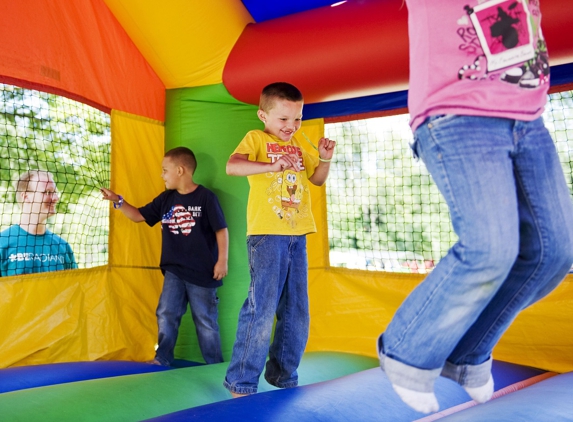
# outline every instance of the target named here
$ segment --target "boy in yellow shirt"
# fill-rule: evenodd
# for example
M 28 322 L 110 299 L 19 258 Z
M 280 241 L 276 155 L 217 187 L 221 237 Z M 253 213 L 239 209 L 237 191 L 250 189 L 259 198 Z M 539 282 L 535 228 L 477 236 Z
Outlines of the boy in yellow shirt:
M 257 393 L 259 375 L 264 371 L 267 352 L 270 358 L 266 364 L 265 378 L 270 384 L 280 388 L 296 387 L 298 383 L 297 370 L 308 339 L 309 319 L 307 284 L 308 267 L 305 235 L 317 231 L 312 214 L 308 181 L 318 186 L 325 184 L 336 142 L 322 137 L 318 144 L 319 157 L 309 155 L 294 136 L 302 123 L 303 96 L 295 86 L 282 82 L 267 85 L 261 93 L 258 116 L 265 126 L 264 130 L 251 130 L 244 138 L 231 156 L 227 164 L 227 174 L 235 176 L 247 176 L 250 187 L 247 209 L 247 242 L 251 279 L 248 297 L 240 310 L 236 341 L 223 385 L 236 397 Z M 269 348 L 275 315 L 276 325 L 272 344 Z

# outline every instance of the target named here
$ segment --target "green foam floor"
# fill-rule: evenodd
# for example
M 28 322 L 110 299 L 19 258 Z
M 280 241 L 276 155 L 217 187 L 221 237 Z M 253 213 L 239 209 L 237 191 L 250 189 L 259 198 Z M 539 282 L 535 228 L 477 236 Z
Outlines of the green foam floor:
M 228 362 L 218 364 L 199 366 L 165 371 L 76 382 L 29 389 L 0 394 L 0 420 L 13 422 L 90 421 L 139 421 L 194 407 L 230 399 L 230 393 L 222 386 Z M 357 355 L 333 352 L 312 352 L 304 355 L 299 370 L 299 385 L 306 385 L 330 380 L 378 366 L 378 359 Z M 276 389 L 261 378 L 259 385 L 259 394 Z

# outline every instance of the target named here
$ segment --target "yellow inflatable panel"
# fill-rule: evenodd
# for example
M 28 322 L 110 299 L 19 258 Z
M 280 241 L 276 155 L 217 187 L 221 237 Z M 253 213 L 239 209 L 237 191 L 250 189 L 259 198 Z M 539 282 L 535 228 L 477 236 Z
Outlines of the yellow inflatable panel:
M 115 192 L 122 195 L 129 203 L 137 207 L 143 206 L 150 202 L 166 188 L 161 177 L 161 164 L 164 153 L 164 127 L 161 122 L 113 110 L 111 123 L 112 143 L 112 163 L 111 176 L 112 184 L 111 189 Z M 110 265 L 153 267 L 158 268 L 161 249 L 161 233 L 160 224 L 151 228 L 144 222 L 136 224 L 129 220 L 118 211 L 112 210 L 110 217 Z
M 171 0 L 167 3 L 154 0 L 105 0 L 105 2 L 168 89 L 216 84 L 222 82 L 222 72 L 228 56 L 236 41 L 247 24 L 253 21 L 240 0 L 215 0 L 203 1 Z
M 22 275 L 1 278 L 0 286 L 0 367 L 40 364 L 60 362 L 100 360 L 122 360 L 145 361 L 153 358 L 157 334 L 155 311 L 164 278 L 158 267 L 161 247 L 160 228 L 131 222 L 119 211 L 111 209 L 110 218 L 109 249 L 109 265 L 95 268 Z M 126 197 L 127 201 L 137 206 L 145 204 L 165 188 L 160 176 L 164 141 L 164 126 L 161 122 L 123 112 L 111 111 L 112 140 L 112 188 Z
M 0 367 L 17 366 L 62 362 L 102 360 L 121 360 L 144 361 L 153 358 L 157 333 L 155 311 L 162 284 L 161 271 L 154 269 L 97 267 L 92 269 L 74 270 L 9 277 L 0 282 L 0 340 Z
M 403 274 L 329 268 L 309 270 L 309 289 L 311 316 L 311 331 L 306 351 L 337 351 L 377 357 L 376 340 L 389 323 L 398 307 L 423 278 L 421 274 Z M 569 275 L 556 290 L 547 297 L 520 313 L 493 350 L 494 359 L 543 369 L 560 373 L 572 371 L 571 351 L 573 347 L 571 332 L 573 325 L 573 312 L 564 312 L 573 302 L 573 276 Z M 309 236 L 309 256 L 311 246 Z

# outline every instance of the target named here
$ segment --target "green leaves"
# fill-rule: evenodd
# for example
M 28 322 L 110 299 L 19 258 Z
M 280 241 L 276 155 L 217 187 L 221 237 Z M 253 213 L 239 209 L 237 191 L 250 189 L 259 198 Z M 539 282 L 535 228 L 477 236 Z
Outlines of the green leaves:
M 33 169 L 50 171 L 54 177 L 60 197 L 57 207 L 58 214 L 51 219 L 50 229 L 56 233 L 63 235 L 72 246 L 80 268 L 106 264 L 109 217 L 108 204 L 100 200 L 99 187 L 110 185 L 110 154 L 111 136 L 109 115 L 85 104 L 60 96 L 0 83 L 0 228 L 4 229 L 18 219 L 19 209 L 15 202 L 14 183 L 22 172 Z

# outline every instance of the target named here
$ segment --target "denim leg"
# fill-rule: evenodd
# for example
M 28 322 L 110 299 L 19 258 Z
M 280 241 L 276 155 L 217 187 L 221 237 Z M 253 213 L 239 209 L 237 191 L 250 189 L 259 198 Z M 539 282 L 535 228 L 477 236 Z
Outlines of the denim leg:
M 296 312 L 299 308 L 290 309 L 290 306 L 304 307 L 305 299 L 300 290 L 302 284 L 306 285 L 306 277 L 303 281 L 294 279 L 303 269 L 297 266 L 304 265 L 304 272 L 306 276 L 306 254 L 303 261 L 300 254 L 307 249 L 305 236 L 249 236 L 247 240 L 251 278 L 248 297 L 240 311 L 236 338 L 231 359 L 223 385 L 233 393 L 246 394 L 256 393 L 260 376 L 264 369 L 276 313 L 278 316 L 277 325 L 271 355 L 274 363 L 267 370 L 266 374 L 270 382 L 279 387 L 297 386 L 296 368 L 302 354 L 308 334 L 308 308 L 299 314 Z M 298 297 L 304 303 L 295 305 L 291 302 Z
M 290 388 L 298 386 L 298 378 L 297 369 L 299 365 L 307 343 L 309 330 L 308 280 L 308 268 L 305 236 L 293 236 L 288 248 L 290 260 L 285 284 L 279 300 L 276 316 L 276 323 L 273 340 L 269 353 L 269 359 L 266 364 L 265 379 L 272 385 L 282 388 Z
M 187 299 L 185 282 L 172 273 L 166 272 L 165 274 L 163 287 L 156 312 L 158 327 L 158 347 L 156 351 L 155 359 L 165 366 L 169 366 L 172 362 L 174 358 L 174 350 L 178 335 L 181 319 L 187 308 Z
M 262 236 L 249 236 L 247 240 L 251 278 L 248 296 L 239 313 L 237 332 L 230 363 L 226 375 L 224 386 L 232 392 L 242 394 L 252 394 L 257 392 L 259 378 L 265 366 L 265 361 L 269 348 L 275 315 L 288 275 L 291 257 L 289 249 L 293 236 Z
M 486 374 L 476 369 L 490 357 L 494 346 L 521 310 L 543 297 L 553 290 L 566 275 L 573 261 L 573 208 L 559 159 L 553 142 L 541 119 L 534 122 L 517 122 L 514 129 L 517 142 L 514 156 L 520 224 L 520 251 L 510 273 L 496 294 L 450 355 L 443 375 L 465 385 L 469 383 L 480 384 Z
M 433 384 L 451 352 L 496 293 L 509 273 L 518 254 L 519 224 L 516 185 L 511 154 L 514 148 L 512 120 L 457 116 L 450 115 L 428 119 L 416 132 L 416 148 L 449 206 L 453 227 L 458 236 L 458 241 L 427 277 L 408 297 L 400 307 L 380 340 L 380 352 L 381 365 L 392 383 L 402 387 L 424 392 L 433 392 Z
M 194 285 L 190 283 L 186 283 L 187 296 L 190 304 L 192 316 L 195 325 L 198 342 L 203 358 L 207 364 L 219 363 L 223 361 L 218 321 L 218 305 L 219 301 L 216 288 L 208 288 Z

